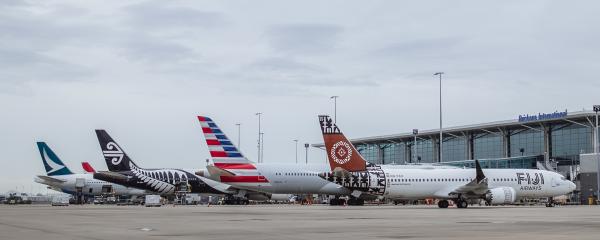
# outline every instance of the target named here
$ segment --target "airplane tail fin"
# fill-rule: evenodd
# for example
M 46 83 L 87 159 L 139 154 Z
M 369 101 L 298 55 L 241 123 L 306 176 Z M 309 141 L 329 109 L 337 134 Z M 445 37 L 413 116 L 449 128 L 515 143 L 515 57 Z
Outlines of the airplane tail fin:
M 212 119 L 202 116 L 198 116 L 207 145 L 214 164 L 217 167 L 225 169 L 255 169 L 251 161 L 246 158 L 213 121 Z
M 82 168 L 83 168 L 85 172 L 90 173 L 96 173 L 96 170 L 87 162 L 82 162 L 81 165 L 82 163 Z
M 70 170 L 60 159 L 51 149 L 45 142 L 36 142 L 46 171 L 48 176 L 67 175 L 74 174 Z
M 130 171 L 132 166 L 138 167 L 128 156 L 116 142 L 111 137 L 106 131 L 101 129 L 94 130 L 97 135 L 99 143 L 107 165 L 108 169 L 113 172 L 124 171 Z
M 348 140 L 328 115 L 319 115 L 319 121 L 323 136 L 327 154 L 330 165 L 332 170 L 336 170 L 337 167 L 349 171 L 365 171 L 367 163 L 361 155 L 355 148 L 353 144 Z

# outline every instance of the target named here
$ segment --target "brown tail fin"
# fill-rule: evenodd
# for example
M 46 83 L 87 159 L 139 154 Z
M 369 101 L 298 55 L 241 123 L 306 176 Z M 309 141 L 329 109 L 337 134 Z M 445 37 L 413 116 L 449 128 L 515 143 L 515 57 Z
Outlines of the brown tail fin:
M 366 170 L 366 161 L 342 133 L 329 116 L 325 115 L 319 115 L 319 119 L 327 154 L 331 169 L 341 168 L 348 171 L 362 171 Z

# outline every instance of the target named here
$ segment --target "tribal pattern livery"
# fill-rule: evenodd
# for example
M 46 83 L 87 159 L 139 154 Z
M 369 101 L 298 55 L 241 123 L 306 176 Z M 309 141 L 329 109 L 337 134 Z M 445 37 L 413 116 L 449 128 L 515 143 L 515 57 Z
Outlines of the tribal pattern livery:
M 319 121 L 323 136 L 327 154 L 332 171 L 339 168 L 349 171 L 366 171 L 366 162 L 354 147 L 342 133 L 340 130 L 330 117 L 325 115 L 319 115 Z
M 192 193 L 223 193 L 209 186 L 198 176 L 191 172 L 179 169 L 146 169 L 138 167 L 112 138 L 103 130 L 96 130 L 96 132 L 105 160 L 110 172 L 99 172 L 94 174 L 94 178 L 124 185 L 130 187 L 152 191 L 164 195 L 174 194 L 179 186 L 187 186 Z
M 219 180 L 224 183 L 234 183 L 241 186 L 270 186 L 269 181 L 257 171 L 255 164 L 242 155 L 242 153 L 233 144 L 215 123 L 212 119 L 202 116 L 198 116 L 199 121 L 215 167 L 225 170 L 234 174 L 233 176 L 227 176 L 221 175 Z
M 375 166 L 371 167 L 367 167 L 367 171 L 354 172 L 350 172 L 346 175 L 338 174 L 331 172 L 319 175 L 324 179 L 340 185 L 352 191 L 356 190 L 365 193 L 372 195 L 376 195 L 380 196 L 385 194 L 386 186 L 386 177 L 384 172 L 380 166 Z

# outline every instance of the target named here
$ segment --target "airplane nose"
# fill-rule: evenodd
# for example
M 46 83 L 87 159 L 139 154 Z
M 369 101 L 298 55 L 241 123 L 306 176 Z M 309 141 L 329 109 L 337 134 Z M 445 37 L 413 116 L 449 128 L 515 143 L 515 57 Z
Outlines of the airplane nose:
M 574 191 L 576 188 L 576 184 L 574 182 L 570 181 L 569 182 L 569 189 L 570 191 Z

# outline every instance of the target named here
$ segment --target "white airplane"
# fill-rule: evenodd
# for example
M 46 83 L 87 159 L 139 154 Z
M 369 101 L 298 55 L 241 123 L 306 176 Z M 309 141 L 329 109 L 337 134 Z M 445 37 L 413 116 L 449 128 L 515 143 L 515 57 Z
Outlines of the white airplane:
M 438 204 L 439 208 L 447 208 L 449 204 L 448 200 L 454 201 L 458 208 L 466 208 L 471 200 L 484 200 L 491 204 L 511 204 L 522 198 L 550 198 L 571 193 L 575 188 L 575 184 L 556 172 L 530 169 L 488 169 L 482 170 L 476 159 L 476 169 L 468 169 L 452 168 L 408 169 L 396 168 L 384 165 L 376 165 L 368 164 L 352 144 L 341 132 L 329 116 L 321 115 L 319 119 L 327 154 L 332 172 L 322 176 L 330 182 L 337 183 L 352 191 L 351 195 L 358 201 L 365 198 L 380 197 L 411 200 L 430 198 L 439 199 Z
M 111 193 L 118 195 L 133 195 L 133 196 L 149 194 L 148 192 L 139 189 L 126 187 L 121 185 L 99 180 L 93 178 L 93 174 L 81 174 L 73 173 L 59 158 L 50 148 L 45 142 L 37 142 L 38 149 L 39 149 L 44 166 L 46 170 L 47 175 L 38 175 L 33 181 L 46 185 L 50 189 L 74 195 L 77 195 L 77 187 L 81 187 L 81 194 L 87 196 L 93 196 Z
M 275 194 L 309 194 L 348 195 L 351 191 L 339 185 L 326 180 L 319 176 L 321 173 L 330 171 L 327 164 L 317 165 L 270 163 L 255 163 L 245 158 L 227 137 L 213 121 L 209 117 L 198 116 L 198 118 L 212 158 L 213 164 L 208 166 L 206 171 L 199 171 L 197 174 L 232 186 L 236 188 L 260 192 Z

